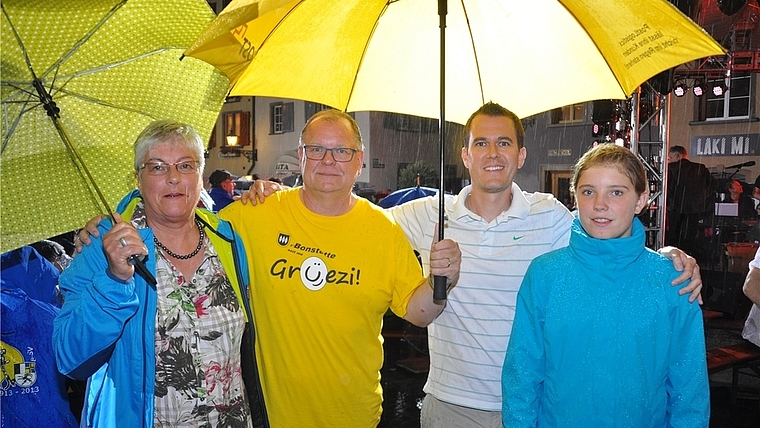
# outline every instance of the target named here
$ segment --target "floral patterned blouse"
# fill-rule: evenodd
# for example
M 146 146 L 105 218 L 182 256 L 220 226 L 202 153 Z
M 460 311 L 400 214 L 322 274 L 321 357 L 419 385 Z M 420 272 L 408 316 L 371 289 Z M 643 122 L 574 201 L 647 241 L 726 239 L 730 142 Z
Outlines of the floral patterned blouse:
M 204 259 L 192 278 L 185 278 L 156 245 L 157 308 L 155 338 L 156 372 L 154 425 L 158 427 L 253 427 L 242 377 L 240 351 L 245 321 L 242 309 L 214 248 L 206 236 L 204 244 Z M 145 227 L 144 209 L 139 205 L 131 221 L 137 227 Z

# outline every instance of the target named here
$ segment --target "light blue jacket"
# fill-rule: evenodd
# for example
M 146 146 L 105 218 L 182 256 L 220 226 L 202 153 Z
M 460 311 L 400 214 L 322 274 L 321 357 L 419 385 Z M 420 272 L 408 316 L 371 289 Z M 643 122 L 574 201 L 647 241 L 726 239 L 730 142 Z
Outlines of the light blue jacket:
M 537 257 L 529 267 L 518 295 L 515 319 L 502 373 L 503 409 L 503 427 L 689 427 L 707 427 L 709 420 L 709 387 L 706 367 L 703 326 L 699 305 L 689 303 L 670 282 L 677 274 L 670 261 L 645 247 L 645 231 L 639 220 L 635 218 L 632 237 L 606 240 L 595 239 L 585 234 L 577 218 L 573 224 L 569 247 Z
M 89 378 L 81 425 L 91 427 L 152 427 L 154 418 L 155 356 L 154 336 L 157 300 L 154 286 L 137 274 L 126 283 L 110 275 L 107 270 L 107 263 L 100 238 L 94 238 L 92 244 L 75 257 L 71 265 L 60 277 L 60 288 L 65 300 L 62 308 L 54 323 L 53 342 L 59 371 L 75 380 Z M 197 208 L 196 217 L 207 226 L 207 235 L 215 249 L 235 291 L 248 323 L 247 333 L 252 331 L 247 258 L 241 241 L 228 222 L 219 219 L 207 210 Z M 147 270 L 155 274 L 156 258 L 152 228 L 138 230 L 149 251 L 146 263 Z M 124 219 L 130 219 L 140 196 L 136 189 L 123 199 L 117 209 Z M 243 369 L 245 378 L 246 360 L 253 359 L 253 345 L 243 348 Z M 112 226 L 107 218 L 99 225 L 101 238 Z M 249 398 L 257 393 L 246 378 L 246 385 Z M 247 375 L 258 380 L 258 372 Z M 243 342 L 253 344 L 251 339 Z

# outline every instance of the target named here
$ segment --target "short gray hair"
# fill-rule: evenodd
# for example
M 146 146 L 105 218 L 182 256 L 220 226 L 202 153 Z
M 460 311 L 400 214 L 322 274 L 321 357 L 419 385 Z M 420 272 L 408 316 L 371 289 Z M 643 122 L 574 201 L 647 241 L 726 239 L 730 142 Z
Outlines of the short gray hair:
M 139 171 L 139 167 L 147 153 L 155 146 L 160 143 L 169 142 L 187 147 L 195 154 L 200 165 L 200 173 L 202 174 L 205 166 L 204 145 L 201 138 L 195 129 L 191 125 L 168 119 L 153 121 L 143 130 L 137 138 L 134 144 L 134 163 L 135 171 Z
M 364 147 L 358 125 L 354 119 L 348 113 L 333 109 L 326 109 L 318 112 L 309 118 L 301 132 L 299 140 L 301 146 L 307 144 L 303 141 L 308 138 L 310 131 L 311 125 L 318 120 L 323 120 L 329 123 L 340 123 L 342 122 L 347 125 L 347 128 L 350 132 L 354 140 L 356 146 L 360 151 L 364 151 Z

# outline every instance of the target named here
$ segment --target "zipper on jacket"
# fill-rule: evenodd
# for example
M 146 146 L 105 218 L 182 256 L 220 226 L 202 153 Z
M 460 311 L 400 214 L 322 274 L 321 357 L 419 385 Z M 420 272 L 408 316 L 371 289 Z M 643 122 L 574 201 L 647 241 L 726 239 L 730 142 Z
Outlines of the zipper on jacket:
M 148 355 L 146 345 L 146 329 L 142 327 L 142 335 L 143 359 L 142 391 L 142 395 L 144 404 L 147 405 L 147 403 L 145 403 L 146 397 L 145 391 L 147 391 L 146 378 L 147 380 L 147 358 L 144 357 Z M 147 309 L 147 304 L 151 287 L 147 286 L 145 288 L 145 304 Z M 145 428 L 145 410 L 142 411 L 141 418 L 141 425 Z M 143 326 L 147 325 L 147 310 L 144 310 L 143 317 Z M 155 338 L 155 331 L 151 332 L 151 338 Z M 155 330 L 155 324 L 153 329 Z M 154 360 L 155 362 L 155 355 Z

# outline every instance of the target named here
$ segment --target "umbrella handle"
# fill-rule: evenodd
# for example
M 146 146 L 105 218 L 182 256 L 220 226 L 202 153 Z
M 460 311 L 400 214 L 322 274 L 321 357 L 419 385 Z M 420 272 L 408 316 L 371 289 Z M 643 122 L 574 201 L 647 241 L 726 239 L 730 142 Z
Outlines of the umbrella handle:
M 447 278 L 444 276 L 435 275 L 434 279 L 433 300 L 447 300 L 446 286 Z
M 144 263 L 146 256 L 138 254 L 134 254 L 127 258 L 128 263 L 134 266 L 135 272 L 145 279 L 148 283 L 154 286 L 157 285 L 157 281 L 154 276 L 147 268 Z M 113 213 L 107 206 L 107 208 L 109 211 L 109 216 L 111 223 L 115 225 L 117 223 Z
M 154 286 L 157 285 L 157 281 L 150 271 L 147 268 L 144 263 L 145 257 L 144 255 L 132 255 L 127 259 L 129 263 L 134 266 L 136 272 L 146 280 L 150 284 Z

